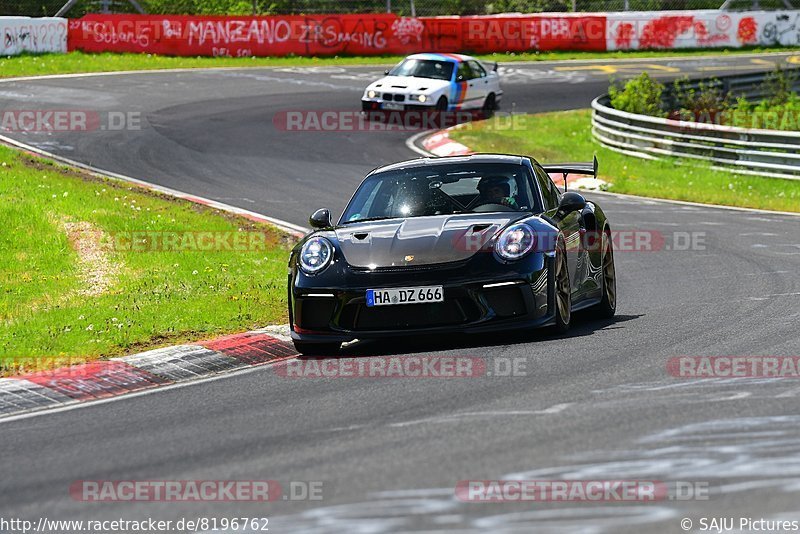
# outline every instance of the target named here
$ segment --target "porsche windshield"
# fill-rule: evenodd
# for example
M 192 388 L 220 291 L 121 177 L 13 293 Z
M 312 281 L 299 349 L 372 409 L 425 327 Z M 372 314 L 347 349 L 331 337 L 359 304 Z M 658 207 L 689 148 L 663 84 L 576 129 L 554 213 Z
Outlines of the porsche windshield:
M 389 71 L 389 75 L 394 76 L 406 76 L 435 79 L 444 80 L 451 80 L 454 66 L 454 62 L 431 60 L 407 59 Z
M 382 172 L 369 177 L 362 183 L 342 216 L 342 223 L 393 218 L 403 218 L 468 213 L 541 211 L 538 207 L 537 197 L 532 194 L 528 169 L 522 165 L 505 163 L 471 163 L 464 164 L 425 166 Z

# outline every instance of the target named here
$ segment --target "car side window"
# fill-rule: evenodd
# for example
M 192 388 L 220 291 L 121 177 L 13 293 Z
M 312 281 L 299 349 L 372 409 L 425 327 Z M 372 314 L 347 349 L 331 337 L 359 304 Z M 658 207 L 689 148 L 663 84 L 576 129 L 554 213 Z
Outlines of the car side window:
M 486 78 L 487 74 L 484 68 L 476 61 L 470 60 L 469 64 L 473 73 L 473 78 Z
M 534 166 L 536 176 L 541 190 L 545 205 L 545 211 L 550 211 L 557 208 L 559 203 L 559 195 L 555 186 L 547 173 L 540 166 Z
M 457 75 L 457 80 L 464 81 L 472 79 L 474 77 L 470 68 L 468 64 L 463 62 L 459 64 Z

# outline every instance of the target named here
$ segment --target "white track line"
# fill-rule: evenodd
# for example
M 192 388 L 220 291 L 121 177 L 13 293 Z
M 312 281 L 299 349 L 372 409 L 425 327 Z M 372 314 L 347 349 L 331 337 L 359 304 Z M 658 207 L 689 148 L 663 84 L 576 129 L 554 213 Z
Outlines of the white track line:
M 656 57 L 636 57 L 626 58 L 612 57 L 608 58 L 518 61 L 501 62 L 501 66 L 513 66 L 550 65 L 582 63 L 591 64 L 626 63 L 638 62 L 645 63 L 652 63 L 674 61 L 692 61 L 722 59 L 755 58 L 763 58 L 767 56 L 777 57 L 786 57 L 799 56 L 800 52 L 783 51 L 779 52 L 695 55 Z M 234 70 L 278 69 L 316 67 L 321 65 L 304 65 L 300 66 L 284 65 L 243 65 L 238 66 L 182 68 L 150 69 L 98 72 L 74 73 L 17 77 L 0 78 L 0 83 L 57 79 L 67 79 L 85 77 L 91 77 L 146 74 L 207 72 Z M 360 64 L 355 63 L 351 64 L 330 65 L 330 67 L 347 68 L 379 68 L 396 65 L 393 63 Z M 752 68 L 759 69 L 755 64 Z
M 267 222 L 295 236 L 302 236 L 309 232 L 307 228 L 279 219 L 256 212 L 166 187 L 128 176 L 102 169 L 42 150 L 38 148 L 0 134 L 0 142 L 51 159 L 60 163 L 79 168 L 93 173 L 101 177 L 108 178 L 130 183 L 174 197 L 198 204 L 207 206 L 238 215 L 247 216 Z

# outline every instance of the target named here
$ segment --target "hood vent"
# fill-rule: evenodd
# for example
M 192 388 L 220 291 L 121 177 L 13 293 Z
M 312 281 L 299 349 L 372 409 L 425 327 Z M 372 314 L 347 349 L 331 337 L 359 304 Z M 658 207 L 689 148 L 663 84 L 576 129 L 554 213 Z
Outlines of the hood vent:
M 367 233 L 354 233 L 353 236 L 356 240 L 362 241 L 367 238 L 369 234 Z
M 472 227 L 472 232 L 475 233 L 479 233 L 484 231 L 492 226 L 492 224 L 477 224 Z
M 405 89 L 409 86 L 394 85 L 390 86 L 393 88 Z

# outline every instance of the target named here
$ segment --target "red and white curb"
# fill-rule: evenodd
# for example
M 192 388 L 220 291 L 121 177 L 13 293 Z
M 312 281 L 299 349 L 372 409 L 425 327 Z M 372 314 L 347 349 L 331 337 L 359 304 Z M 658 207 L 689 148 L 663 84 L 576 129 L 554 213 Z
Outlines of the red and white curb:
M 106 399 L 149 389 L 201 379 L 293 358 L 298 354 L 288 337 L 278 332 L 281 327 L 270 327 L 265 329 L 236 334 L 194 343 L 157 349 L 137 354 L 20 376 L 0 379 L 0 420 L 29 413 Z
M 422 148 L 429 154 L 437 157 L 458 156 L 469 155 L 473 153 L 468 147 L 449 138 L 449 129 L 445 129 L 437 132 L 424 138 L 421 142 Z
M 465 145 L 450 138 L 450 134 L 452 130 L 465 127 L 464 123 L 443 130 L 418 134 L 407 140 L 406 146 L 415 152 L 424 156 L 432 157 L 468 156 L 476 153 Z M 578 175 L 567 175 L 567 182 L 570 188 L 586 190 L 600 190 L 607 182 L 599 179 Z M 564 187 L 564 177 L 560 174 L 554 174 L 550 176 L 556 185 Z

